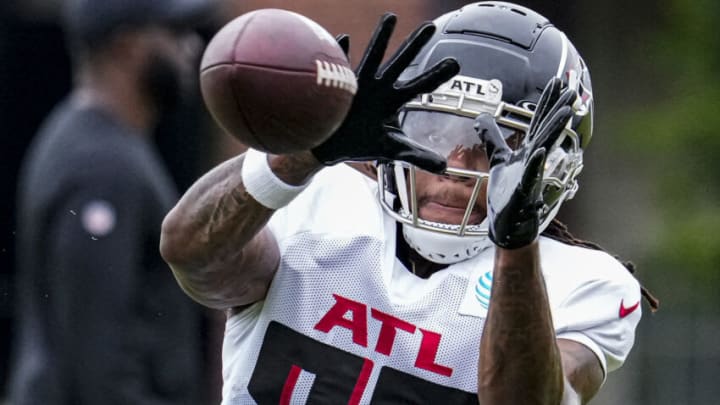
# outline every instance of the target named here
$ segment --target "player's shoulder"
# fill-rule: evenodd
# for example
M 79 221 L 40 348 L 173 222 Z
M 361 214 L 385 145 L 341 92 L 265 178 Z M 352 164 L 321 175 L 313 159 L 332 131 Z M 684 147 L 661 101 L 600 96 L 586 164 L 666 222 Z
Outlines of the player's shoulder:
M 546 237 L 541 237 L 539 241 L 540 245 L 541 258 L 544 270 L 569 279 L 582 279 L 586 281 L 597 280 L 605 280 L 613 283 L 637 285 L 637 280 L 618 259 L 606 251 L 565 243 Z
M 377 183 L 365 173 L 349 164 L 344 163 L 342 164 L 337 164 L 326 168 L 319 172 L 314 178 L 313 183 L 320 185 L 329 184 L 335 186 L 339 185 L 339 183 L 346 184 L 353 187 L 362 184 L 366 186 L 375 184 Z
M 65 100 L 57 107 L 44 123 L 37 136 L 33 146 L 34 155 L 37 161 L 55 163 L 69 171 L 83 173 L 87 168 L 87 175 L 94 171 L 98 174 L 115 173 L 116 176 L 120 174 L 117 170 L 132 171 L 146 154 L 147 144 L 138 134 L 133 133 L 133 130 L 122 125 L 107 113 L 95 107 L 79 106 L 72 100 Z
M 379 206 L 376 192 L 377 186 L 375 182 L 362 173 L 344 163 L 322 169 L 317 173 L 306 189 L 286 207 L 278 211 L 274 214 L 270 224 L 276 238 L 307 232 L 337 235 L 375 235 L 381 233 L 383 228 L 382 217 L 382 210 Z
M 327 204 L 342 204 L 349 208 L 355 205 L 366 204 L 366 197 L 371 195 L 374 196 L 377 188 L 377 183 L 361 172 L 346 164 L 339 164 L 325 168 L 315 175 L 311 183 L 301 197 L 316 206 Z

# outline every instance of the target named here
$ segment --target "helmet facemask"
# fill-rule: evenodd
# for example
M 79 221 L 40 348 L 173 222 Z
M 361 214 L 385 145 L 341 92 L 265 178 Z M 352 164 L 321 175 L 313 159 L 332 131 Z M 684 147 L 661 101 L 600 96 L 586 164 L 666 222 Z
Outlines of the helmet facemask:
M 379 165 L 380 201 L 386 212 L 402 224 L 405 238 L 410 246 L 431 262 L 450 264 L 472 257 L 491 244 L 486 221 L 474 214 L 472 200 L 483 199 L 482 187 L 488 177 L 487 168 L 480 170 L 467 160 L 458 166 L 454 165 L 453 155 L 463 151 L 472 155 L 476 149 L 483 149 L 472 124 L 479 114 L 487 113 L 493 116 L 510 147 L 517 147 L 527 134 L 537 101 L 547 82 L 553 77 L 561 78 L 564 85 L 576 91 L 578 96 L 573 106 L 574 114 L 558 139 L 546 152 L 542 191 L 544 203 L 540 213 L 540 232 L 547 228 L 564 201 L 573 198 L 578 186 L 576 179 L 583 167 L 583 150 L 592 138 L 593 120 L 593 97 L 589 71 L 578 52 L 565 35 L 540 14 L 521 6 L 499 1 L 486 1 L 467 5 L 434 20 L 438 30 L 400 77 L 399 81 L 410 81 L 445 57 L 455 57 L 461 66 L 460 74 L 430 93 L 420 95 L 406 104 L 400 114 L 403 130 L 412 139 L 446 157 L 449 166 L 444 176 L 465 179 L 474 191 L 467 193 L 465 215 L 457 216 L 452 223 L 429 221 L 419 213 L 417 178 L 420 170 L 403 162 L 387 162 Z M 448 117 L 466 121 L 457 124 Z M 424 120 L 419 114 L 428 114 Z
M 380 201 L 385 211 L 402 224 L 404 237 L 410 246 L 426 259 L 436 263 L 449 264 L 470 258 L 490 245 L 487 224 L 484 220 L 485 212 L 482 189 L 488 177 L 486 152 L 473 127 L 475 122 L 472 118 L 439 111 L 415 109 L 406 109 L 400 116 L 402 131 L 414 141 L 435 151 L 446 158 L 449 165 L 442 175 L 431 174 L 405 162 L 395 161 L 379 165 L 379 182 L 382 192 Z M 422 212 L 425 207 L 438 203 L 443 205 L 443 210 L 451 219 L 442 220 Z M 447 181 L 454 184 L 440 184 Z
M 475 117 L 483 112 L 492 114 L 511 148 L 517 147 L 525 136 L 534 112 L 534 103 L 510 104 L 502 101 L 502 83 L 497 80 L 485 80 L 462 76 L 456 76 L 433 92 L 421 95 L 407 104 L 400 114 L 401 128 L 408 137 L 444 156 L 448 162 L 448 167 L 442 176 L 465 182 L 471 191 L 467 192 L 463 217 L 453 223 L 432 221 L 422 217 L 418 191 L 418 175 L 429 175 L 412 165 L 398 161 L 379 164 L 380 202 L 387 213 L 403 225 L 404 240 L 422 256 L 435 263 L 450 264 L 471 258 L 491 245 L 486 219 L 478 220 L 478 205 L 484 206 L 482 188 L 488 178 L 486 151 L 473 127 Z M 557 213 L 562 202 L 573 197 L 578 187 L 576 178 L 582 169 L 582 150 L 578 135 L 572 128 L 572 119 L 555 144 L 548 150 L 543 179 L 543 196 L 545 204 L 541 210 L 541 231 L 545 229 Z M 471 96 L 466 89 L 474 89 Z

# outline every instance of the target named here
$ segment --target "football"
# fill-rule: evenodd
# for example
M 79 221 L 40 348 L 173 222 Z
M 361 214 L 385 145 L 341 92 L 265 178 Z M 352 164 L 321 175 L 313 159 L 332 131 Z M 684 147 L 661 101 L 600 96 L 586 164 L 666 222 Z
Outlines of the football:
M 200 70 L 200 84 L 204 102 L 215 121 L 227 132 L 249 147 L 269 153 L 282 154 L 311 149 L 326 140 L 338 127 L 346 116 L 357 88 L 356 79 L 345 54 L 332 35 L 311 19 L 291 11 L 276 9 L 260 9 L 239 16 L 222 27 L 210 41 L 203 55 Z

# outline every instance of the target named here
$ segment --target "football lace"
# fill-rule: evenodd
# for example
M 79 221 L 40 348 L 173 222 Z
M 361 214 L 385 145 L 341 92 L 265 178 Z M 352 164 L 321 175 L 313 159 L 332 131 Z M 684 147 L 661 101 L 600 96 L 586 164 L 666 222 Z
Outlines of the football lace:
M 353 94 L 355 94 L 357 90 L 357 83 L 354 72 L 350 69 L 344 66 L 335 63 L 331 63 L 326 61 L 316 60 L 317 70 L 317 84 L 329 87 L 334 87 L 343 89 Z

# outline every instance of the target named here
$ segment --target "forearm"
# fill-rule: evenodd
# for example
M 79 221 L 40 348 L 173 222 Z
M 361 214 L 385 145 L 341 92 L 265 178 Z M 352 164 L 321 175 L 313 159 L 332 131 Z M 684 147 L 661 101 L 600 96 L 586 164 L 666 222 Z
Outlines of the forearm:
M 564 380 L 560 353 L 557 345 L 545 286 L 540 266 L 538 245 L 537 241 L 528 246 L 512 250 L 497 248 L 493 275 L 492 298 L 481 340 L 478 373 L 478 394 L 480 402 L 484 405 L 516 403 L 529 404 L 561 404 Z
M 221 306 L 228 299 L 221 291 L 229 292 L 228 280 L 236 284 L 233 294 L 237 296 L 247 295 L 252 299 L 257 298 L 252 289 L 257 288 L 261 289 L 279 260 L 276 244 L 271 234 L 263 228 L 275 211 L 262 205 L 249 194 L 243 183 L 241 174 L 244 154 L 223 163 L 199 179 L 187 192 L 165 218 L 162 228 L 161 241 L 161 251 L 166 261 L 170 264 L 184 289 L 193 297 L 211 295 L 216 291 L 221 292 L 217 297 L 207 297 L 210 302 L 202 302 L 214 306 Z M 272 156 L 269 161 L 270 167 L 277 177 L 289 184 L 300 184 L 308 180 L 321 166 L 310 154 Z M 238 269 L 244 269 L 240 275 Z

